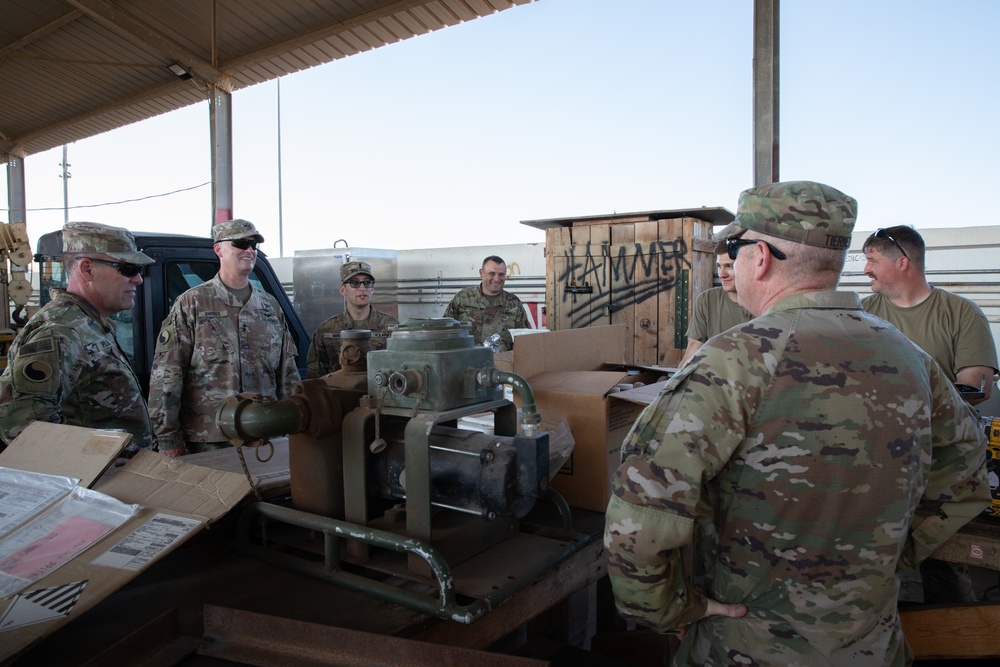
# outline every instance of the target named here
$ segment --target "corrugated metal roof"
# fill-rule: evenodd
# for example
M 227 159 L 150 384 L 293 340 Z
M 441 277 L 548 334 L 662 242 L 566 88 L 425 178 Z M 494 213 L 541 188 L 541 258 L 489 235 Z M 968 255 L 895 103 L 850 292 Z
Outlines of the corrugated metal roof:
M 231 91 L 533 1 L 525 0 L 228 0 L 0 0 L 0 160 L 7 153 L 23 157 L 206 100 L 212 84 Z M 176 63 L 193 76 L 184 81 L 167 68 Z

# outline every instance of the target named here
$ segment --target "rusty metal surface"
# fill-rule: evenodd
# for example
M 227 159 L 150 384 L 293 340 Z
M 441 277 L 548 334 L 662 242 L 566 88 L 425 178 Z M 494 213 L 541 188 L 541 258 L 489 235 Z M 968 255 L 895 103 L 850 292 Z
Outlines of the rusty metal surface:
M 209 604 L 281 618 L 475 649 L 485 649 L 607 572 L 600 538 L 471 625 L 447 622 L 318 580 L 279 569 L 229 551 L 225 546 L 236 529 L 224 520 L 148 569 L 131 583 L 18 658 L 16 665 L 80 665 L 110 650 L 117 642 L 148 625 L 160 626 L 159 616 L 176 608 L 180 638 L 203 636 L 202 609 Z M 579 511 L 575 516 L 576 527 L 597 538 L 603 531 L 603 515 Z M 180 665 L 220 664 L 210 657 L 191 656 Z M 138 664 L 128 660 L 94 662 L 93 667 Z M 139 639 L 145 657 L 154 652 L 154 640 Z M 178 648 L 169 641 L 155 651 L 169 651 Z
M 198 654 L 261 667 L 314 666 L 341 667 L 415 667 L 422 666 L 445 667 L 541 667 L 550 663 L 533 659 L 488 653 L 476 650 L 438 645 L 341 628 L 325 626 L 218 607 L 205 607 L 205 635 L 198 649 Z

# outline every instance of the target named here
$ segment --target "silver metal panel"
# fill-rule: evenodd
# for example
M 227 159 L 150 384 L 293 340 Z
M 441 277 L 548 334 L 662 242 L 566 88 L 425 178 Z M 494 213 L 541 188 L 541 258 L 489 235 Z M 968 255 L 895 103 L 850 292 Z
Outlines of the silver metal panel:
M 398 316 L 398 283 L 397 252 L 392 250 L 338 247 L 318 250 L 296 251 L 293 261 L 293 303 L 310 335 L 322 321 L 344 312 L 344 298 L 340 293 L 340 266 L 347 261 L 363 261 L 371 264 L 376 283 L 371 303 L 380 311 Z

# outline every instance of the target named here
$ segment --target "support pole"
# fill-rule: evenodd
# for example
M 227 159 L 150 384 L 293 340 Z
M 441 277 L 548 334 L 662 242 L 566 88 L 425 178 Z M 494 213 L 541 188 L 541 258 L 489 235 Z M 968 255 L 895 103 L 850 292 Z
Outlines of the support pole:
M 779 181 L 779 99 L 780 95 L 779 74 L 779 0 L 754 0 L 753 92 L 754 140 L 754 185 L 757 186 Z
M 213 212 L 212 225 L 227 221 L 233 218 L 233 193 L 232 106 L 232 94 L 212 84 L 210 100 L 210 115 L 212 150 L 212 186 Z

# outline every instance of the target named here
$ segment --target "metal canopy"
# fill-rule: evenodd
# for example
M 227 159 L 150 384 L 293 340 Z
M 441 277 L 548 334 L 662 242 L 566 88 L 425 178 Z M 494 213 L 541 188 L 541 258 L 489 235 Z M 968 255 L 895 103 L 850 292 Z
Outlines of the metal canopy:
M 229 92 L 435 30 L 527 3 L 531 0 L 251 0 L 0 0 L 0 161 L 8 161 L 8 154 L 20 158 L 206 100 L 212 85 Z

